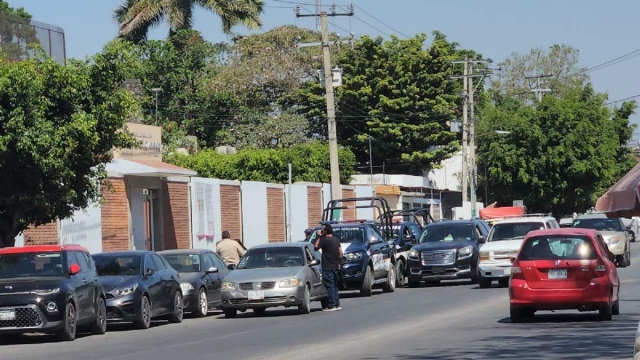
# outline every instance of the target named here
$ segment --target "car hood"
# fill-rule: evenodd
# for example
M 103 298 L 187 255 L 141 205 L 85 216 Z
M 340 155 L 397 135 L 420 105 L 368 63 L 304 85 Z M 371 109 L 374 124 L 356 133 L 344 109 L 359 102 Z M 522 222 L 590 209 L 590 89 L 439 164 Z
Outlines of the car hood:
M 474 244 L 470 241 L 462 241 L 447 241 L 429 242 L 419 243 L 413 246 L 412 249 L 418 251 L 441 250 L 459 249 Z
M 484 243 L 480 248 L 480 250 L 485 251 L 518 251 L 520 248 L 524 239 L 515 239 L 513 240 L 503 240 Z
M 283 279 L 293 278 L 297 277 L 302 272 L 304 268 L 299 266 L 294 267 L 263 268 L 251 269 L 236 269 L 230 272 L 224 279 L 224 281 L 237 283 L 252 282 L 260 282 L 275 281 Z
M 609 238 L 615 236 L 620 236 L 620 235 L 624 236 L 625 233 L 621 231 L 600 231 L 600 234 L 605 238 Z
M 141 277 L 137 275 L 130 275 L 128 276 L 109 276 L 99 277 L 100 281 L 103 285 L 105 292 L 108 292 L 115 288 L 120 288 L 130 286 L 139 282 Z
M 0 279 L 0 293 L 8 294 L 12 293 L 31 292 L 29 291 L 50 289 L 59 287 L 64 277 L 32 277 L 30 278 L 16 278 Z

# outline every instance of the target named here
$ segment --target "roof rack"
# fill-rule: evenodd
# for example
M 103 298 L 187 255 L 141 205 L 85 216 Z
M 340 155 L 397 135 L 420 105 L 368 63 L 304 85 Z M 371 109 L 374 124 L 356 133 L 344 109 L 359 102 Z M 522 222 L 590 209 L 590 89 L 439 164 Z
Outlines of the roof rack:
M 376 210 L 380 216 L 375 220 L 363 221 L 366 222 L 380 222 L 387 239 L 392 238 L 392 218 L 390 208 L 386 199 L 379 197 L 356 197 L 352 198 L 346 198 L 329 201 L 323 212 L 321 224 L 328 224 L 345 223 L 334 218 L 340 215 L 335 212 L 347 209 L 374 209 L 374 217 Z
M 400 220 L 393 220 L 395 218 L 400 216 L 404 217 L 402 221 L 408 221 L 416 223 L 422 226 L 425 226 L 430 223 L 435 222 L 428 209 L 424 208 L 411 208 L 413 209 L 397 210 L 393 210 L 389 213 L 394 223 L 401 222 Z M 423 217 L 423 224 L 419 219 L 418 217 Z M 379 218 L 383 215 L 381 214 L 378 218 Z
M 546 217 L 553 216 L 552 213 L 533 213 L 529 214 L 523 214 L 522 217 Z

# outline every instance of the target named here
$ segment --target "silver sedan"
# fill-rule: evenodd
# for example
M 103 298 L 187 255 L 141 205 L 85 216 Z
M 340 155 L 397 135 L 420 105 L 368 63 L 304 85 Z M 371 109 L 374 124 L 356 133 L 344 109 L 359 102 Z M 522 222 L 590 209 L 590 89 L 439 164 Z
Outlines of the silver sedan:
M 306 241 L 297 243 L 274 243 L 256 246 L 248 250 L 235 268 L 225 277 L 222 285 L 221 298 L 225 317 L 232 318 L 236 316 L 238 310 L 252 309 L 256 315 L 262 315 L 268 307 L 290 307 L 297 306 L 300 314 L 306 314 L 310 313 L 312 301 L 325 301 L 327 294 L 322 282 L 321 270 L 319 269 L 320 261 L 314 257 L 312 245 Z

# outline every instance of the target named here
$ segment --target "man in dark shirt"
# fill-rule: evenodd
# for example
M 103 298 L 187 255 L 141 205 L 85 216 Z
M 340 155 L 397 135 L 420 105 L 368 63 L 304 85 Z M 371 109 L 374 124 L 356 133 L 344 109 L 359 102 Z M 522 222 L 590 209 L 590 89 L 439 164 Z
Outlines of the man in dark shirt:
M 322 249 L 322 270 L 323 282 L 328 294 L 328 307 L 322 311 L 332 311 L 341 310 L 338 288 L 339 272 L 342 263 L 343 255 L 340 240 L 333 235 L 333 230 L 330 224 L 325 224 L 322 230 L 318 230 L 318 235 L 314 245 L 316 251 Z

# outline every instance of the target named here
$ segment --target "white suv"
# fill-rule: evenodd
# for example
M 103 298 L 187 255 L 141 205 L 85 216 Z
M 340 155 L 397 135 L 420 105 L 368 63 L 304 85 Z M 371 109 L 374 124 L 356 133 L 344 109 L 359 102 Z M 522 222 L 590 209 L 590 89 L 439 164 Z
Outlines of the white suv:
M 508 286 L 512 266 L 510 258 L 517 256 L 518 252 L 525 237 L 530 231 L 542 229 L 556 228 L 560 227 L 555 218 L 548 216 L 523 216 L 525 217 L 511 218 L 501 220 L 495 223 L 490 231 L 486 241 L 480 248 L 479 257 L 479 284 L 481 288 L 489 288 L 494 280 L 498 281 L 500 285 L 504 287 Z

